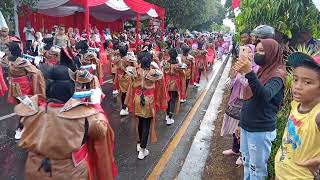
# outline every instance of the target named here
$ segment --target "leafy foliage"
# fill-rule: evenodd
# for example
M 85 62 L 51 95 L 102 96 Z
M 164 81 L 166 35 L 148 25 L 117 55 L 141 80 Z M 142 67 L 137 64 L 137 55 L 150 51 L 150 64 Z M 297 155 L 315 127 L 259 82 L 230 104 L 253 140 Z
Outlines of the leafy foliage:
M 146 0 L 156 4 L 166 9 L 166 24 L 171 24 L 177 27 L 186 29 L 199 30 L 210 29 L 211 23 L 216 22 L 217 24 L 221 24 L 225 16 L 225 8 L 221 5 L 220 0 Z
M 279 31 L 290 36 L 295 36 L 299 29 L 304 28 L 310 28 L 313 32 L 316 37 L 320 37 L 320 29 L 318 28 L 320 25 L 320 14 L 316 8 L 310 0 L 241 0 L 241 11 L 240 15 L 236 19 L 236 24 L 239 31 L 247 29 L 252 29 L 261 24 L 266 24 L 270 25 L 274 27 Z
M 287 119 L 289 115 L 291 108 L 292 95 L 291 92 L 291 87 L 293 76 L 291 72 L 289 72 L 288 76 L 287 76 L 285 88 L 284 103 L 279 113 L 278 112 L 277 123 L 277 135 L 275 140 L 273 143 L 272 149 L 268 165 L 268 169 L 269 177 L 275 177 L 274 160 L 277 152 L 281 144 L 284 131 L 287 123 Z
M 220 25 L 216 23 L 213 23 L 211 26 L 211 30 L 215 32 L 219 32 L 226 33 L 230 32 L 230 27 L 229 27 L 225 25 Z
M 5 0 L 0 0 L 0 10 L 3 14 L 6 19 L 6 20 L 10 21 L 9 20 L 13 21 L 10 18 L 14 17 L 14 1 L 18 4 L 18 14 L 21 13 L 25 13 L 25 11 L 23 11 L 19 10 L 20 6 L 21 8 L 23 4 L 24 5 L 32 9 L 35 7 L 38 0 Z

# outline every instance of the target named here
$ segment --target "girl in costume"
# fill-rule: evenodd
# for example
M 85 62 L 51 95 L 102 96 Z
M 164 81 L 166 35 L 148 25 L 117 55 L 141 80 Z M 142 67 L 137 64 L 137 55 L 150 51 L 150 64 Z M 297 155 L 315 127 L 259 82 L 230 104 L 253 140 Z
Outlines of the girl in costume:
M 10 52 L 8 57 L 9 63 L 9 83 L 8 104 L 15 104 L 19 102 L 24 100 L 28 96 L 30 96 L 35 94 L 39 94 L 45 96 L 45 82 L 41 71 L 37 69 L 34 65 L 32 65 L 30 61 L 22 58 L 22 50 L 17 42 L 11 42 L 8 46 Z M 19 123 L 18 129 L 16 131 L 15 139 L 19 139 L 21 138 L 23 126 Z
M 121 108 L 120 115 L 123 116 L 129 115 L 128 107 L 124 103 L 129 86 L 131 82 L 131 78 L 130 78 L 129 74 L 126 73 L 126 68 L 129 66 L 134 66 L 136 60 L 130 56 L 128 56 L 128 47 L 125 45 L 120 45 L 119 50 L 121 58 L 118 62 L 117 64 L 117 68 L 116 77 L 115 76 L 116 82 L 114 83 L 119 83 L 119 87 L 121 94 Z
M 215 55 L 215 51 L 214 44 L 211 42 L 213 41 L 210 37 L 209 39 L 209 43 L 206 44 L 206 49 L 208 53 L 207 52 L 206 59 L 210 67 L 212 67 L 212 66 L 214 63 Z
M 187 97 L 187 93 L 189 85 L 189 84 L 193 84 L 194 78 L 192 77 L 194 77 L 195 65 L 194 58 L 193 56 L 189 54 L 190 50 L 190 47 L 186 45 L 183 45 L 182 48 L 182 54 L 181 58 L 182 62 L 183 63 L 187 66 L 185 70 L 186 81 L 186 85 L 184 91 L 184 93 Z M 184 99 L 181 99 L 181 102 L 185 102 L 186 101 L 185 97 Z
M 195 78 L 194 76 L 195 80 L 194 85 L 197 87 L 201 86 L 200 85 L 200 81 L 202 73 L 202 71 L 205 76 L 207 80 L 207 72 L 208 66 L 206 57 L 207 51 L 204 49 L 203 48 L 204 42 L 202 41 L 198 43 L 198 48 L 199 49 L 195 50 L 195 74 L 194 72 Z
M 185 67 L 182 67 L 177 58 L 178 57 L 178 53 L 176 49 L 171 49 L 170 51 L 169 49 L 170 60 L 167 61 L 164 65 L 164 69 L 165 87 L 167 90 L 170 97 L 168 104 L 166 120 L 166 125 L 170 125 L 174 123 L 173 114 L 179 112 L 180 102 L 180 100 L 185 98 L 184 89 L 186 81 L 185 78 L 185 73 L 184 71 Z
M 139 140 L 137 145 L 138 157 L 141 160 L 148 156 L 149 152 L 146 148 L 148 140 L 150 133 L 151 142 L 155 142 L 157 140 L 156 136 L 155 127 L 155 116 L 158 109 L 156 104 L 160 101 L 158 88 L 156 82 L 162 80 L 163 76 L 162 72 L 158 69 L 153 68 L 151 65 L 152 57 L 150 53 L 146 52 L 139 53 L 139 59 L 140 67 L 138 68 L 131 66 L 127 68 L 128 73 L 132 79 L 127 95 L 126 100 L 129 109 L 133 111 L 139 122 L 138 127 Z M 164 89 L 161 90 L 164 91 Z
M 116 79 L 117 65 L 121 58 L 120 55 L 118 48 L 119 46 L 119 41 L 115 39 L 115 40 L 112 41 L 109 50 L 108 59 L 110 59 L 110 65 L 111 73 L 113 77 L 113 90 L 112 94 L 116 96 L 117 95 L 119 94 L 119 83 Z
M 115 178 L 117 171 L 114 163 L 113 150 L 114 133 L 104 114 L 94 107 L 82 102 L 75 91 L 75 83 L 70 77 L 68 68 L 62 65 L 58 65 L 48 69 L 46 74 L 47 84 L 47 102 L 43 96 L 37 95 L 30 97 L 31 103 L 28 105 L 21 103 L 15 107 L 15 111 L 20 117 L 25 129 L 20 142 L 18 145 L 28 151 L 28 157 L 25 166 L 25 180 L 50 180 L 86 179 L 111 180 Z M 77 80 L 82 80 L 82 82 L 89 82 L 92 77 L 89 72 L 77 74 Z M 30 108 L 30 105 L 36 108 Z M 81 81 L 76 82 L 81 84 Z

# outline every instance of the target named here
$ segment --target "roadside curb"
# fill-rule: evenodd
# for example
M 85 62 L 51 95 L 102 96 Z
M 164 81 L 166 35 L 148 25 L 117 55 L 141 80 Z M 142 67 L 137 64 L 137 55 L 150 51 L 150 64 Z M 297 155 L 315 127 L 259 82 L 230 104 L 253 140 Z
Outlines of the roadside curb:
M 219 66 L 214 70 L 216 71 L 208 83 L 201 92 L 192 108 L 185 114 L 184 119 L 181 123 L 177 128 L 174 134 L 170 139 L 168 143 L 165 147 L 161 156 L 159 160 L 155 165 L 154 167 L 149 170 L 150 174 L 148 173 L 149 174 L 147 179 L 158 179 L 161 177 L 160 176 L 170 160 L 173 153 L 176 149 L 181 140 L 189 126 L 195 115 L 199 112 L 200 108 L 200 107 L 203 103 L 204 98 L 208 95 L 209 91 L 212 91 L 212 87 L 214 84 L 214 88 L 216 88 L 220 78 L 221 77 L 221 73 L 223 72 L 226 65 L 229 60 L 230 55 L 227 55 L 226 59 L 223 60 Z
M 227 61 L 226 59 L 226 64 L 218 84 L 212 97 L 209 105 L 201 123 L 198 131 L 192 143 L 191 147 L 180 172 L 177 177 L 177 179 L 201 180 L 202 176 L 202 173 L 204 169 L 209 152 L 211 143 L 211 140 L 213 136 L 214 124 L 213 124 L 216 119 L 218 115 L 218 110 L 222 102 L 223 98 L 224 89 L 226 80 L 230 71 L 232 62 L 230 59 L 230 55 Z

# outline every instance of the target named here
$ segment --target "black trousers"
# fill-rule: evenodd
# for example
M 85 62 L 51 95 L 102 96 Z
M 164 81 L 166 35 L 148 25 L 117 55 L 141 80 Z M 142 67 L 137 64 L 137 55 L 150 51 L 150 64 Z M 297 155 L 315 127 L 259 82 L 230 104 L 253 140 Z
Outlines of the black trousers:
M 187 79 L 186 82 L 186 91 L 188 87 L 190 82 L 190 79 Z
M 150 129 L 151 122 L 152 118 L 151 117 L 149 118 L 138 117 L 139 119 L 138 129 L 139 135 L 139 140 L 141 140 L 137 143 L 140 143 L 140 147 L 144 149 L 146 148 L 148 140 Z
M 112 73 L 112 78 L 114 84 L 115 82 L 115 73 Z
M 32 41 L 33 40 L 27 40 L 26 43 L 26 51 L 31 51 Z
M 235 135 L 234 133 L 233 136 L 233 144 L 232 148 L 233 152 L 238 153 L 240 152 L 240 142 Z
M 168 103 L 167 112 L 167 116 L 168 114 L 169 118 L 173 118 L 172 117 L 174 113 L 175 108 L 178 97 L 179 96 L 177 91 L 168 91 L 170 97 L 170 101 Z
M 201 69 L 199 69 L 199 76 L 197 80 L 198 85 L 200 83 L 201 75 L 203 70 Z
M 21 117 L 17 118 L 19 119 L 18 122 L 18 124 L 16 130 L 20 129 L 21 131 L 24 127 L 24 126 L 21 122 Z M 17 100 L 20 104 L 21 101 L 17 99 Z
M 121 101 L 122 109 L 126 109 L 127 106 L 124 104 L 126 96 L 126 93 L 122 93 L 121 96 Z
M 21 131 L 24 127 L 25 126 L 21 123 L 20 119 L 19 119 L 17 128 L 15 129 L 20 129 Z

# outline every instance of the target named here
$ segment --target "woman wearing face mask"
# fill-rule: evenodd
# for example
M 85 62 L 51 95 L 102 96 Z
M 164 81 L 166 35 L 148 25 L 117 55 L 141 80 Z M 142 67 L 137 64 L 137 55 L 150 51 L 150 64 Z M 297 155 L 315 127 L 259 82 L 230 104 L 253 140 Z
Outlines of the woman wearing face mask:
M 244 166 L 244 179 L 247 180 L 265 179 L 268 175 L 267 167 L 267 163 L 270 155 L 272 143 L 276 136 L 276 117 L 284 95 L 284 85 L 286 74 L 283 58 L 283 53 L 281 47 L 275 40 L 269 39 L 261 39 L 256 46 L 256 53 L 254 58 L 254 62 L 261 67 L 256 74 L 252 69 L 252 62 L 248 59 L 240 60 L 235 64 L 234 69 L 238 72 L 245 75 L 248 80 L 249 85 L 244 92 L 244 97 L 245 101 L 242 108 L 240 119 L 241 136 L 240 143 L 240 150 L 242 154 Z
M 235 133 L 238 127 L 238 125 L 240 118 L 239 116 L 241 109 L 235 108 L 236 106 L 241 105 L 241 102 L 243 102 L 243 93 L 245 89 L 248 85 L 248 81 L 241 73 L 237 73 L 237 74 L 234 80 L 229 85 L 232 89 L 229 99 L 228 103 L 228 107 L 224 116 L 223 122 L 220 135 L 224 136 L 228 134 L 232 134 L 233 136 L 233 143 L 232 148 L 227 150 L 223 151 L 223 155 L 240 155 L 240 138 L 240 134 Z M 252 61 L 254 60 L 255 45 L 249 44 L 240 49 L 242 51 L 239 55 L 239 59 L 248 58 Z M 258 66 L 255 62 L 252 62 L 252 69 L 256 74 L 260 66 Z M 242 161 L 241 156 L 239 156 L 239 157 L 236 162 L 237 165 L 242 165 Z

